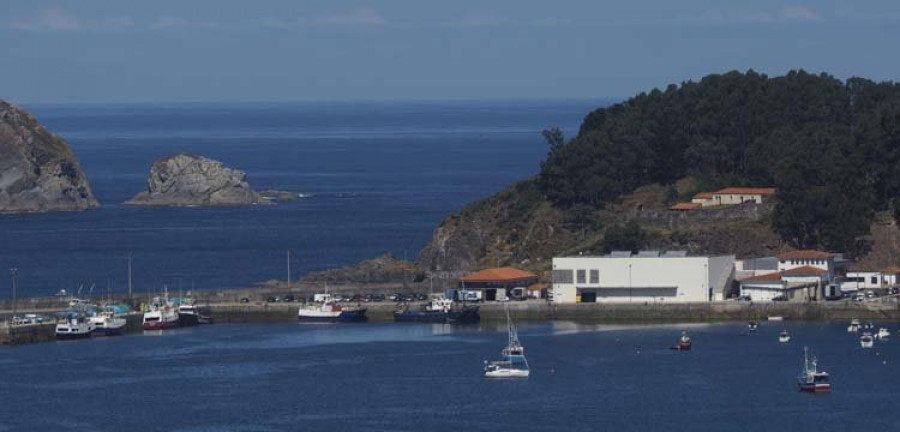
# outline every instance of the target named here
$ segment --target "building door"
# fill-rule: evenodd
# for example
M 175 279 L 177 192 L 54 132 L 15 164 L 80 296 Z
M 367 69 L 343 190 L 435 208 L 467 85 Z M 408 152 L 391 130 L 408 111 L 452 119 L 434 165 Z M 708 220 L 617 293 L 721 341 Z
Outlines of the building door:
M 596 303 L 597 293 L 594 291 L 583 291 L 579 294 L 581 294 L 581 302 L 584 303 Z
M 495 289 L 486 289 L 485 292 L 485 301 L 496 301 L 497 290 Z

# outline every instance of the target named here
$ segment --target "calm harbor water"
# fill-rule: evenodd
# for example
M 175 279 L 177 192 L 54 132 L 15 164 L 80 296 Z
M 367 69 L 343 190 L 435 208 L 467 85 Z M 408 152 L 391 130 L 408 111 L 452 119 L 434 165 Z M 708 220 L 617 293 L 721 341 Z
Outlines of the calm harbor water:
M 246 287 L 264 280 L 285 277 L 285 249 L 295 251 L 295 276 L 313 270 L 341 267 L 388 252 L 414 258 L 441 219 L 470 202 L 492 194 L 512 182 L 535 174 L 547 150 L 539 131 L 557 125 L 572 134 L 588 111 L 609 101 L 512 102 L 434 102 L 130 105 L 43 105 L 26 107 L 48 128 L 70 141 L 103 208 L 87 212 L 0 216 L 0 297 L 10 297 L 8 267 L 19 267 L 19 295 L 39 296 L 96 284 L 96 291 L 124 291 L 127 253 L 134 252 L 135 289 L 141 292 L 160 290 L 165 283 L 170 289 Z M 245 171 L 255 189 L 275 188 L 305 193 L 310 197 L 276 206 L 203 209 L 189 208 L 125 208 L 118 205 L 146 187 L 147 170 L 155 159 L 180 152 L 203 154 Z
M 60 342 L 0 349 L 0 430 L 50 430 L 62 427 L 84 430 L 253 431 L 311 430 L 434 431 L 484 430 L 567 431 L 613 430 L 618 431 L 677 430 L 708 431 L 796 431 L 895 430 L 898 420 L 894 384 L 900 380 L 900 335 L 869 350 L 861 349 L 856 335 L 847 334 L 844 323 L 763 323 L 757 334 L 746 336 L 744 324 L 629 327 L 583 326 L 562 322 L 522 324 L 520 334 L 533 369 L 530 379 L 488 381 L 481 376 L 482 360 L 494 358 L 505 343 L 506 333 L 494 327 L 455 328 L 449 326 L 381 324 L 347 325 L 251 324 L 218 325 L 83 341 Z M 806 344 L 819 355 L 820 366 L 833 375 L 834 393 L 821 395 L 799 393 L 795 383 Z M 687 353 L 667 350 L 684 328 L 694 339 L 694 350 Z M 792 331 L 793 341 L 783 345 L 776 340 L 782 327 Z M 892 332 L 898 331 L 897 323 L 888 323 Z

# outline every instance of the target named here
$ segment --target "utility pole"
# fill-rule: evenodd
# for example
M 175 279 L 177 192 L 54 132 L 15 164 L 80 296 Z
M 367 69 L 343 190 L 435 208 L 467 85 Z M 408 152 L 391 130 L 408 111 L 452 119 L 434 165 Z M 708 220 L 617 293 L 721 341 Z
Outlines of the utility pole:
M 128 257 L 128 272 L 127 276 L 128 282 L 128 296 L 130 302 L 133 298 L 132 285 L 132 259 L 133 255 L 132 252 L 129 252 Z
M 290 291 L 291 287 L 291 251 L 287 249 L 287 290 Z
M 15 318 L 17 314 L 17 273 L 18 269 L 14 267 L 10 269 L 11 275 L 12 284 L 13 298 L 13 318 Z

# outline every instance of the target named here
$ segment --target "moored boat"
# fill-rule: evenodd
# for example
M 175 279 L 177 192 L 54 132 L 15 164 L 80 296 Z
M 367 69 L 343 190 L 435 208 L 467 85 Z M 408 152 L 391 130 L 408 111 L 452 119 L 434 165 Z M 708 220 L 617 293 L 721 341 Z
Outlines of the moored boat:
M 179 316 L 177 307 L 173 303 L 169 301 L 167 290 L 162 298 L 158 297 L 153 298 L 149 306 L 149 310 L 144 313 L 142 324 L 143 329 L 148 330 L 156 330 L 172 328 L 179 326 Z
M 757 321 L 750 321 L 748 324 L 748 331 L 751 332 L 755 332 L 758 328 L 759 325 Z
M 524 353 L 524 348 L 518 339 L 516 326 L 512 321 L 507 307 L 506 311 L 507 315 L 508 329 L 508 344 L 501 352 L 501 359 L 496 361 L 489 362 L 485 361 L 484 375 L 488 378 L 524 378 L 530 376 L 530 368 Z
M 90 320 L 83 314 L 78 313 L 80 314 L 69 314 L 64 318 L 57 322 L 55 329 L 55 334 L 56 338 L 61 340 L 87 338 L 91 337 L 94 327 Z
M 690 338 L 684 330 L 681 336 L 676 344 L 669 348 L 675 350 L 691 350 L 692 342 Z
M 882 340 L 887 338 L 891 335 L 888 329 L 884 327 L 880 327 L 878 332 L 877 335 L 878 339 Z
M 824 371 L 818 371 L 817 366 L 817 359 L 813 356 L 811 359 L 808 353 L 808 349 L 804 346 L 804 355 L 805 353 L 804 365 L 798 377 L 798 386 L 801 391 L 811 392 L 815 393 L 820 392 L 830 392 L 831 388 L 830 377 L 828 373 Z
M 298 320 L 302 322 L 360 322 L 366 320 L 366 309 L 358 307 L 344 307 L 336 303 L 332 299 L 328 299 L 321 303 L 310 303 L 300 308 L 298 312 Z
M 847 329 L 847 331 L 851 333 L 857 333 L 860 327 L 860 323 L 858 319 L 853 319 L 849 325 Z
M 860 338 L 860 344 L 862 348 L 872 348 L 874 343 L 874 338 L 871 333 L 867 332 L 864 332 L 862 336 Z
M 783 343 L 787 343 L 791 341 L 791 337 L 787 330 L 783 330 L 779 335 L 779 342 Z
M 417 322 L 461 324 L 476 323 L 480 321 L 479 309 L 478 306 L 468 306 L 456 307 L 452 299 L 440 297 L 434 299 L 422 309 L 412 309 L 407 305 L 393 312 L 394 322 Z
M 94 335 L 105 336 L 119 335 L 123 333 L 127 323 L 125 318 L 117 317 L 113 311 L 104 311 L 89 318 L 94 327 L 93 332 Z
M 193 326 L 201 324 L 208 324 L 212 323 L 211 318 L 202 314 L 199 309 L 195 304 L 193 300 L 188 299 L 182 302 L 178 307 L 178 312 L 179 326 L 185 327 L 189 326 Z

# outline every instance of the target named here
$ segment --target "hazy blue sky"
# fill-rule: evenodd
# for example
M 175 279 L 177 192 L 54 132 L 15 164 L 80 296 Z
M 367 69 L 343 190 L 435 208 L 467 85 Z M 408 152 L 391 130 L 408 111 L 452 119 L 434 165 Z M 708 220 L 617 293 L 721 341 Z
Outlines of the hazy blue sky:
M 285 0 L 173 0 L 127 1 L 122 0 L 28 1 L 3 0 L 0 6 L 0 98 L 18 102 L 239 101 L 399 99 L 588 98 L 629 96 L 639 91 L 733 69 L 779 74 L 794 68 L 829 72 L 839 77 L 864 76 L 879 80 L 896 80 L 900 72 L 900 1 L 787 1 L 641 0 L 619 1 L 579 0 L 500 0 L 496 1 L 352 0 L 303 1 Z

